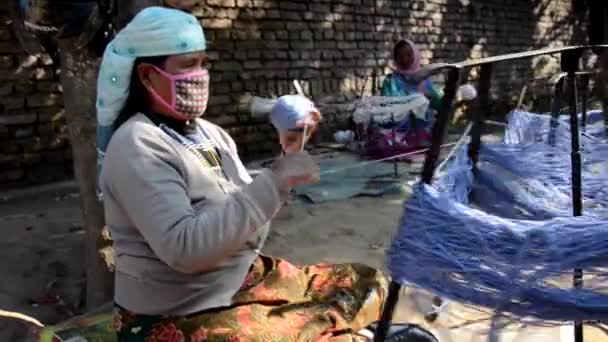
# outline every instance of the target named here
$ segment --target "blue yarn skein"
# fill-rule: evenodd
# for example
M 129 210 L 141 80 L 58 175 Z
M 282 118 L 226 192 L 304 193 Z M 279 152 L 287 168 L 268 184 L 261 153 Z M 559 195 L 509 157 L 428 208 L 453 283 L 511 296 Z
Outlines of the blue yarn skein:
M 581 133 L 584 217 L 572 217 L 570 161 L 567 144 L 570 138 L 570 128 L 565 117 L 560 117 L 556 131 L 556 146 L 549 144 L 550 116 L 514 111 L 511 115 L 504 142 L 482 145 L 474 172 L 465 144 L 449 165 L 447 173 L 431 185 L 421 184 L 415 186 L 412 197 L 406 201 L 398 232 L 387 254 L 387 266 L 393 279 L 402 284 L 424 288 L 444 298 L 479 308 L 491 309 L 513 320 L 536 325 L 557 325 L 575 321 L 608 321 L 608 149 L 601 112 L 589 112 L 586 131 Z M 584 269 L 585 279 L 583 288 L 571 288 L 572 269 Z

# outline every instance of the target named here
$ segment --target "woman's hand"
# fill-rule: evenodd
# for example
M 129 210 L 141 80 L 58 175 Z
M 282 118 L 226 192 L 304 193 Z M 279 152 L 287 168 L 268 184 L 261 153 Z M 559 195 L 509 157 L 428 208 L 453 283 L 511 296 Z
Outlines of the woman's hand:
M 310 136 L 307 132 L 306 137 L 304 137 L 304 132 L 290 132 L 284 133 L 279 135 L 279 140 L 284 153 L 286 154 L 290 154 L 302 151 L 306 142 Z
M 317 183 L 320 178 L 320 170 L 318 165 L 306 151 L 298 151 L 283 156 L 276 160 L 270 168 L 279 180 L 279 183 L 284 187 L 290 188 Z
M 296 127 L 305 128 L 306 135 L 303 142 L 306 144 L 311 136 L 315 133 L 322 119 L 321 113 L 317 111 L 313 111 L 307 116 L 305 120 L 300 120 L 296 122 Z

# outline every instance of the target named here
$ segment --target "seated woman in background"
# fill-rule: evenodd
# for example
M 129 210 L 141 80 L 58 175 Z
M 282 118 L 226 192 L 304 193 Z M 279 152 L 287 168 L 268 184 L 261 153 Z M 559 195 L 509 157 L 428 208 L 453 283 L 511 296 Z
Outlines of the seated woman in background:
M 431 128 L 434 116 L 440 105 L 443 93 L 428 79 L 418 83 L 414 78 L 414 74 L 420 70 L 421 56 L 420 51 L 416 45 L 409 40 L 400 40 L 393 48 L 393 59 L 395 71 L 387 76 L 383 83 L 381 90 L 381 96 L 414 96 L 418 94 L 424 94 L 429 101 L 428 109 L 422 117 L 409 113 L 400 120 L 389 125 L 372 125 L 367 131 L 371 132 L 368 142 L 368 151 L 372 158 L 382 158 L 416 151 L 429 145 L 431 140 Z
M 430 101 L 430 107 L 438 111 L 443 95 L 441 90 L 437 88 L 429 78 L 421 82 L 414 80 L 413 75 L 421 69 L 421 54 L 419 49 L 411 40 L 401 40 L 395 44 L 393 51 L 393 59 L 395 66 L 395 71 L 386 77 L 383 83 L 381 91 L 381 96 L 405 96 L 417 93 L 423 93 Z
M 224 130 L 201 117 L 206 110 L 209 82 L 205 38 L 197 18 L 180 11 L 152 6 L 142 11 L 107 47 L 99 74 L 98 95 L 99 147 L 103 157 L 100 183 L 104 201 L 106 221 L 113 238 L 116 258 L 114 323 L 118 341 L 368 341 L 365 328 L 379 318 L 388 283 L 381 273 L 367 266 L 355 264 L 297 267 L 284 260 L 261 255 L 272 220 L 285 201 L 291 187 L 313 183 L 318 177 L 318 167 L 307 153 L 298 148 L 283 148 L 287 153 L 277 159 L 273 166 L 252 179 L 239 158 L 235 143 Z M 306 121 L 308 138 L 318 124 L 319 116 Z M 402 336 L 429 334 L 417 328 L 408 327 Z M 294 141 L 298 147 L 306 141 Z
M 390 97 L 397 96 L 410 98 L 423 95 L 428 101 L 428 107 L 422 107 L 422 110 L 414 111 L 401 115 L 402 119 L 388 124 L 377 124 L 371 123 L 368 128 L 368 140 L 367 144 L 368 154 L 375 158 L 383 158 L 398 155 L 403 155 L 405 159 L 409 159 L 409 153 L 417 151 L 428 146 L 431 141 L 431 130 L 434 119 L 442 104 L 443 93 L 429 78 L 419 82 L 414 76 L 421 68 L 421 54 L 419 49 L 412 41 L 403 39 L 396 43 L 393 50 L 393 59 L 395 71 L 387 76 L 383 83 L 380 95 Z M 471 100 L 476 97 L 476 89 L 467 83 L 459 88 L 458 95 L 462 100 Z

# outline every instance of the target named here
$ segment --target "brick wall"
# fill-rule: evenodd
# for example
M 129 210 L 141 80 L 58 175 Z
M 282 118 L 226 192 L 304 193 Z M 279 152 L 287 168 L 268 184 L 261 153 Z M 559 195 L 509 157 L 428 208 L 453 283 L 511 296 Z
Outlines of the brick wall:
M 71 156 L 63 119 L 61 88 L 55 80 L 55 74 L 51 59 L 44 55 L 28 55 L 21 50 L 19 44 L 13 35 L 11 23 L 8 19 L 8 13 L 0 9 L 0 188 L 25 184 L 37 184 L 66 179 L 72 176 Z
M 269 96 L 293 91 L 291 84 L 292 79 L 302 80 L 305 90 L 322 103 L 340 102 L 339 97 L 328 95 L 353 96 L 367 83 L 367 93 L 372 87 L 372 74 L 383 75 L 389 71 L 392 45 L 399 37 L 408 37 L 421 45 L 424 62 L 460 61 L 465 59 L 537 48 L 549 45 L 557 46 L 585 42 L 584 24 L 575 7 L 576 0 L 491 0 L 485 1 L 459 0 L 344 0 L 280 1 L 250 0 L 204 0 L 194 13 L 201 19 L 209 41 L 209 54 L 212 61 L 212 80 L 210 106 L 206 117 L 227 128 L 236 140 L 245 158 L 266 153 L 273 148 L 272 131 L 267 123 L 252 120 L 247 109 L 248 95 Z M 0 29 L 0 184 L 45 182 L 70 176 L 71 161 L 67 148 L 62 119 L 60 90 L 52 78 L 53 74 L 49 59 L 43 56 L 27 56 L 21 53 L 6 24 L 6 13 L 0 13 L 3 25 Z M 519 89 L 528 78 L 552 75 L 557 69 L 556 60 L 544 57 L 530 61 L 500 66 L 495 71 L 495 82 L 502 84 L 497 94 L 510 101 L 513 89 Z M 345 107 L 324 105 L 325 116 L 336 125 L 346 117 Z M 472 70 L 469 77 L 474 80 L 476 72 Z

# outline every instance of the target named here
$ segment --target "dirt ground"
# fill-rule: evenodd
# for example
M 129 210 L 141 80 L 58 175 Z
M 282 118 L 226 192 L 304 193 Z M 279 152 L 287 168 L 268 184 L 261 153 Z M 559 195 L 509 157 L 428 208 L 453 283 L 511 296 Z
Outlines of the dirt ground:
M 24 341 L 24 326 L 12 320 L 2 319 L 2 310 L 22 313 L 35 318 L 44 324 L 51 324 L 64 320 L 78 312 L 84 283 L 83 242 L 84 232 L 82 228 L 78 194 L 72 186 L 30 192 L 26 195 L 13 196 L 0 193 L 0 228 L 4 236 L 0 241 L 0 341 Z M 292 204 L 284 208 L 276 218 L 264 252 L 271 255 L 285 258 L 297 264 L 359 262 L 383 269 L 385 252 L 395 231 L 402 212 L 403 199 L 409 194 L 405 194 L 377 197 L 365 197 L 319 204 Z M 490 337 L 480 332 L 488 328 L 488 319 L 475 326 L 458 327 L 465 321 L 487 318 L 488 317 L 451 302 L 434 323 L 424 322 L 423 313 L 428 311 L 431 296 L 421 291 L 409 289 L 403 292 L 396 314 L 395 320 L 421 324 L 432 330 L 442 342 L 477 342 L 486 341 L 499 342 L 573 341 L 572 326 L 548 329 L 514 327 Z M 608 341 L 608 335 L 599 329 L 586 327 L 585 342 Z
M 6 198 L 0 201 L 0 226 L 4 236 L 0 242 L 0 309 L 24 313 L 37 319 L 45 324 L 51 324 L 67 318 L 78 306 L 84 279 L 81 217 L 78 194 L 72 191 L 50 191 L 16 199 Z M 395 229 L 401 210 L 402 200 L 398 198 L 357 198 L 346 201 L 307 206 L 290 206 L 284 209 L 274 223 L 265 253 L 286 258 L 300 264 L 323 262 L 361 262 L 381 267 L 385 247 Z M 0 341 L 18 341 L 22 338 L 14 324 L 0 321 Z M 60 301 L 52 298 L 58 296 Z
M 37 319 L 46 324 L 51 324 L 69 317 L 78 307 L 83 282 L 82 243 L 83 234 L 78 197 L 74 191 L 47 191 L 20 198 L 0 198 L 0 225 L 4 236 L 0 242 L 0 279 L 0 309 L 24 313 Z M 265 252 L 272 255 L 283 257 L 300 264 L 323 262 L 360 262 L 382 268 L 384 254 L 402 211 L 402 198 L 394 195 L 375 198 L 360 198 L 314 205 L 293 205 L 283 210 L 275 221 Z M 448 329 L 462 322 L 462 317 L 472 318 L 480 316 L 453 303 L 449 305 L 447 311 L 433 324 L 426 323 L 421 313 L 428 308 L 429 295 L 420 291 L 408 290 L 403 293 L 396 317 L 398 320 L 419 323 L 429 327 L 444 342 L 471 341 L 487 341 L 489 337 L 470 327 L 455 329 Z M 567 342 L 572 340 L 571 327 L 550 329 L 515 329 L 491 341 L 516 341 L 520 342 L 547 341 Z M 0 320 L 0 341 L 22 341 L 24 337 L 23 326 L 12 321 Z M 587 329 L 586 341 L 606 341 L 608 337 L 597 330 Z M 481 324 L 476 329 L 488 326 Z

